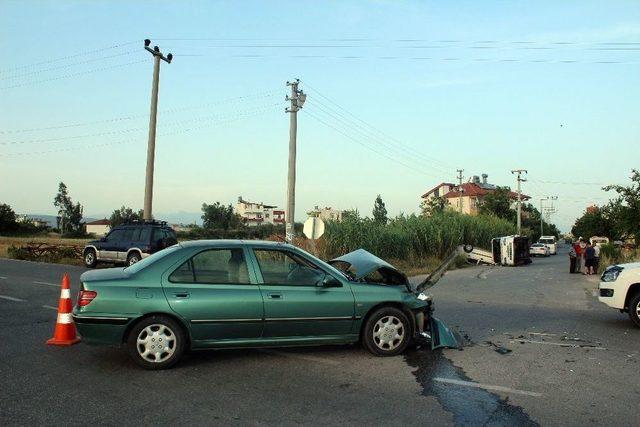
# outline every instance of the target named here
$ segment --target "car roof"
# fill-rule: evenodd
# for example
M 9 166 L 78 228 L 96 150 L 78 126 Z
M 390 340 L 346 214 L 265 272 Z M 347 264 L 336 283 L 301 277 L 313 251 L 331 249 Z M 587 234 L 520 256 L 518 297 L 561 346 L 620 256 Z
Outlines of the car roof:
M 245 240 L 223 239 L 214 239 L 210 240 L 203 240 L 183 241 L 178 244 L 184 247 L 219 247 L 242 246 L 249 245 L 254 247 L 273 248 L 295 248 L 292 245 L 282 242 L 255 240 Z

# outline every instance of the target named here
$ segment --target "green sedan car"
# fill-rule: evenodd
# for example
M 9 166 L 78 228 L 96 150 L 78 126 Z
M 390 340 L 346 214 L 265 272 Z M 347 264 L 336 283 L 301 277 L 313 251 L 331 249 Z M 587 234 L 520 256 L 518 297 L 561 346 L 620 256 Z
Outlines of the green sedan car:
M 431 347 L 456 346 L 455 338 L 443 324 L 431 316 L 432 302 L 430 297 L 412 290 L 405 275 L 386 262 L 363 250 L 358 250 L 327 263 L 294 246 L 275 242 L 212 240 L 184 242 L 158 252 L 129 267 L 89 271 L 82 274 L 80 292 L 73 316 L 83 341 L 92 344 L 125 344 L 133 360 L 142 367 L 150 369 L 168 368 L 178 362 L 185 350 L 316 345 L 361 342 L 371 353 L 381 356 L 399 355 L 413 340 L 431 343 Z

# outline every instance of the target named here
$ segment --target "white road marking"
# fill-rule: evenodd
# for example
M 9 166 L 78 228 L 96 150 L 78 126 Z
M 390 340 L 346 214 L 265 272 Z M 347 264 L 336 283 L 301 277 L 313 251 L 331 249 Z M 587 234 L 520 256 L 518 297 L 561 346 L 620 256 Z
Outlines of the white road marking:
M 0 280 L 6 280 L 7 278 L 8 277 L 2 276 L 0 276 Z
M 507 387 L 472 382 L 453 379 L 437 377 L 433 380 L 439 382 L 464 386 L 485 389 L 485 390 L 498 391 L 514 394 L 518 394 L 535 397 L 540 397 L 543 395 L 541 393 L 519 390 Z
M 305 355 L 294 353 L 289 353 L 281 351 L 266 349 L 259 350 L 264 353 L 276 355 L 291 358 L 303 360 L 328 364 L 333 365 L 339 365 L 340 363 L 336 361 L 330 359 L 312 356 Z
M 58 307 L 51 306 L 49 305 L 42 305 L 42 308 L 50 309 L 52 310 L 56 310 L 57 312 L 58 308 Z
M 25 302 L 26 300 L 9 296 L 0 295 L 0 299 L 3 299 L 16 302 Z
M 58 284 L 51 283 L 47 282 L 33 281 L 34 284 L 44 285 L 51 286 L 60 287 L 60 285 Z
M 549 336 L 556 336 L 556 334 L 550 333 L 546 333 L 532 332 L 528 332 L 529 335 Z
M 552 342 L 547 342 L 531 340 L 523 339 L 517 339 L 509 341 L 512 343 L 522 342 L 538 344 L 564 347 L 579 348 L 583 348 L 597 350 L 607 350 L 607 348 L 581 344 L 556 343 Z

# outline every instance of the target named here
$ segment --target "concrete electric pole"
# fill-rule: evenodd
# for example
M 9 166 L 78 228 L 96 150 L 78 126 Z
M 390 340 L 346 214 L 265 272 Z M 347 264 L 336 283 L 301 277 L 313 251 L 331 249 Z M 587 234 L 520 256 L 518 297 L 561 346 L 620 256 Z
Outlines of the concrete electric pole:
M 153 179 L 154 175 L 155 145 L 156 132 L 157 112 L 158 92 L 159 82 L 160 60 L 171 63 L 173 57 L 170 52 L 165 58 L 158 47 L 159 46 L 150 47 L 151 41 L 147 38 L 144 42 L 145 49 L 153 55 L 154 59 L 154 64 L 152 88 L 149 130 L 146 171 L 143 220 L 152 220 Z
M 287 209 L 286 213 L 285 238 L 288 243 L 293 243 L 295 232 L 294 228 L 295 220 L 295 191 L 296 169 L 297 112 L 301 109 L 306 99 L 306 95 L 303 91 L 298 89 L 299 83 L 299 78 L 291 82 L 287 81 L 286 85 L 291 87 L 291 95 L 285 98 L 292 103 L 285 111 L 290 114 L 290 131 L 289 148 L 287 192 Z
M 542 236 L 544 235 L 543 228 L 543 201 L 548 200 L 549 200 L 549 197 L 544 197 L 546 198 L 540 198 L 540 236 Z
M 462 213 L 462 193 L 463 191 L 462 186 L 462 182 L 464 169 L 457 169 L 459 185 L 458 187 L 459 197 L 458 201 L 459 207 L 459 212 Z
M 521 177 L 522 173 L 527 174 L 527 170 L 521 169 L 516 170 L 512 170 L 511 173 L 513 174 L 517 174 L 517 234 L 521 236 L 521 182 L 526 182 L 526 179 Z

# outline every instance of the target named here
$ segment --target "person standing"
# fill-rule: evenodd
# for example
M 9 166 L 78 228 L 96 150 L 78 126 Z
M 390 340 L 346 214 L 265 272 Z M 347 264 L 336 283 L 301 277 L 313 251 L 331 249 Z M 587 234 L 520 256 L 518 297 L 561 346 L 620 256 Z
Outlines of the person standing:
M 594 252 L 594 272 L 597 273 L 599 272 L 600 252 L 601 250 L 600 244 L 596 244 L 593 246 Z
M 583 242 L 581 236 L 576 243 L 575 246 L 577 260 L 576 258 L 576 273 L 580 273 L 583 272 L 583 245 L 582 247 Z
M 589 275 L 594 274 L 595 251 L 593 247 L 591 246 L 590 242 L 586 242 L 586 246 L 584 252 L 585 266 L 586 270 L 586 274 Z
M 572 244 L 569 254 L 570 266 L 570 271 L 568 271 L 572 274 L 576 272 L 576 253 L 575 244 Z

